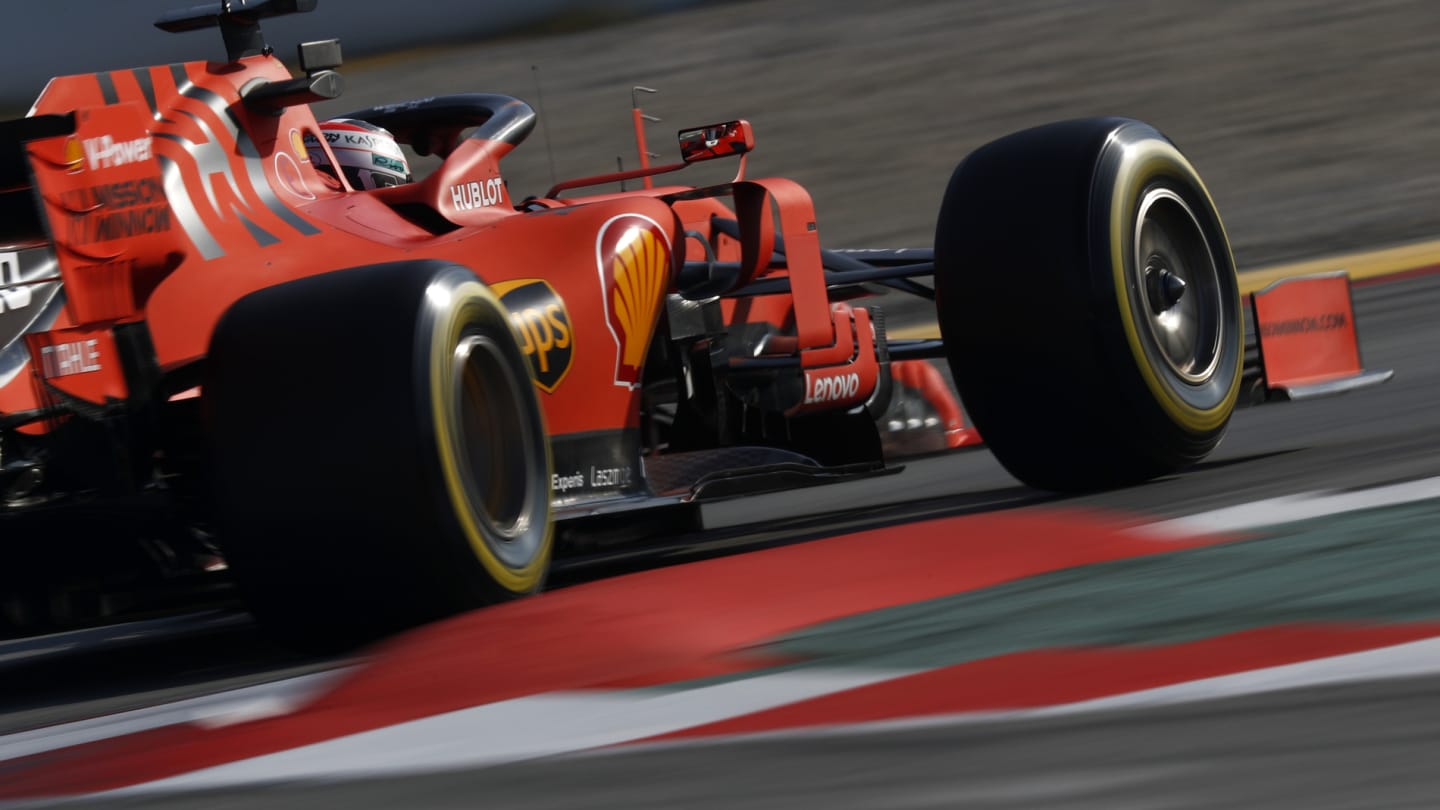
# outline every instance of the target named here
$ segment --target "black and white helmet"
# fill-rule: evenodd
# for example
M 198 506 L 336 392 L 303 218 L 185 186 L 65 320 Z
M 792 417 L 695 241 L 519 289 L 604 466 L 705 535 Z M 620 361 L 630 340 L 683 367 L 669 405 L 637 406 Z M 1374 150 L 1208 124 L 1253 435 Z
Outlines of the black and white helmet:
M 320 123 L 319 129 L 350 185 L 354 189 L 369 189 L 406 184 L 413 180 L 407 161 L 398 143 L 386 129 L 364 121 L 353 119 L 334 119 Z M 306 135 L 306 143 L 312 163 L 318 169 L 334 175 L 335 171 L 324 151 L 312 135 Z

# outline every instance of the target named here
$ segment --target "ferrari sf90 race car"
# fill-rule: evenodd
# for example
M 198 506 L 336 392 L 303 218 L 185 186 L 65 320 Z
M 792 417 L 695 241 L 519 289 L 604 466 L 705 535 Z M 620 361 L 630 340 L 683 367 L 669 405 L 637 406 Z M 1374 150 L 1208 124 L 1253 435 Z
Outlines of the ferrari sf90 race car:
M 678 161 L 650 166 L 642 136 L 640 167 L 519 193 L 505 182 L 504 159 L 534 128 L 536 113 L 520 99 L 485 93 L 425 97 L 346 113 L 357 134 L 379 127 L 440 166 L 414 182 L 363 188 L 321 168 L 338 163 L 308 104 L 340 95 L 336 41 L 302 43 L 295 77 L 263 41 L 261 19 L 315 8 L 315 0 L 228 0 L 169 14 L 156 24 L 169 32 L 219 28 L 227 58 L 55 77 L 26 117 L 0 124 L 0 613 L 10 634 L 119 614 L 176 585 L 200 586 L 223 570 L 263 626 L 294 644 L 345 644 L 540 589 L 555 552 L 697 530 L 698 505 L 708 500 L 886 473 L 880 429 L 906 419 L 895 392 L 944 389 L 929 361 L 946 362 L 978 434 L 938 397 L 953 445 L 983 441 L 1022 483 L 1062 492 L 1132 485 L 1197 463 L 1219 443 L 1237 402 L 1314 395 L 1378 381 L 1360 368 L 1346 278 L 1294 279 L 1251 299 L 1259 339 L 1247 346 L 1240 289 L 1220 217 L 1193 166 L 1165 136 L 1138 120 L 1092 117 L 1006 135 L 963 158 L 945 190 L 933 249 L 825 249 L 809 194 L 794 181 L 746 174 L 755 131 L 742 119 L 680 130 Z M 876 291 L 933 300 L 941 338 L 889 339 Z M 699 161 L 736 160 L 734 180 L 703 187 L 656 181 Z

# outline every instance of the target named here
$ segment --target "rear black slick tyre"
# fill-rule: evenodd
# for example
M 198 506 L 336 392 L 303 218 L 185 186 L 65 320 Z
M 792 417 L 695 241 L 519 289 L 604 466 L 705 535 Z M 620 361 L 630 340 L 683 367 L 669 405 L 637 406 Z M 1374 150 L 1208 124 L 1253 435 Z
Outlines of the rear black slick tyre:
M 552 544 L 549 446 L 529 370 L 503 305 L 468 269 L 438 261 L 414 261 L 328 273 L 266 289 L 242 298 L 223 317 L 212 338 L 203 393 L 212 445 L 211 492 L 219 539 L 245 600 L 263 627 L 287 644 L 313 649 L 339 648 L 467 609 L 534 592 L 543 584 Z
M 1121 118 L 1097 118 L 1058 123 L 1012 134 L 975 150 L 954 171 L 940 211 L 935 250 L 937 314 L 950 365 L 967 411 L 1000 462 L 1025 484 L 1054 491 L 1083 491 L 1128 485 L 1177 471 L 1202 459 L 1220 442 L 1236 402 L 1243 361 L 1243 325 L 1233 259 L 1219 215 L 1196 171 L 1172 143 L 1145 123 Z

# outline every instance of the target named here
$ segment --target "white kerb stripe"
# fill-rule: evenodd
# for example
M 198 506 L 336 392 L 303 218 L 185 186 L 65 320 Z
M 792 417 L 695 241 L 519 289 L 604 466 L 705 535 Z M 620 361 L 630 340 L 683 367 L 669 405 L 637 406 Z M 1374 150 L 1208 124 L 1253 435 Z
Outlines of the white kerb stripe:
M 1070 703 L 1028 709 L 979 711 L 784 730 L 727 736 L 722 739 L 806 737 L 845 733 L 878 733 L 915 728 L 1046 718 L 1116 710 L 1169 706 L 1297 689 L 1440 675 L 1440 637 L 1359 652 L 1246 671 Z M 696 745 L 722 738 L 718 737 L 646 744 L 656 746 Z
M 203 770 L 100 795 L 131 795 L 302 780 L 395 776 L 497 765 L 551 755 L 634 750 L 608 747 L 909 675 L 903 671 L 861 673 L 832 671 L 783 673 L 681 692 L 552 693 L 473 708 Z M 689 746 L 748 737 L 787 737 L 879 732 L 926 727 L 1030 719 L 1132 708 L 1180 704 L 1317 686 L 1440 674 L 1440 637 L 1356 653 L 1243 672 L 1067 704 L 1020 710 L 984 711 L 643 744 L 647 747 Z
M 288 713 L 325 688 L 345 670 L 336 669 L 227 691 L 130 711 L 0 736 L 0 761 L 186 723 L 216 726 Z
M 1318 491 L 1258 501 L 1141 526 L 1135 530 L 1139 533 L 1173 537 L 1192 537 L 1198 534 L 1233 532 L 1366 509 L 1440 498 L 1440 476 L 1374 488 L 1349 491 Z
M 910 671 L 833 671 L 781 672 L 683 691 L 635 690 L 620 692 L 560 692 L 530 696 L 452 712 L 197 771 L 113 792 L 117 795 L 241 785 L 272 781 L 398 775 L 494 765 L 617 744 L 677 731 L 914 674 Z

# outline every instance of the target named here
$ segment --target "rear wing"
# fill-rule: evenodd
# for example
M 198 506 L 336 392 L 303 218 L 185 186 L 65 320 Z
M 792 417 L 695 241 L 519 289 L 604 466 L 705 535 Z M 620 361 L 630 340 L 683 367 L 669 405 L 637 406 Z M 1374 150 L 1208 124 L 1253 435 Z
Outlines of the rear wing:
M 75 117 L 72 113 L 29 117 L 0 123 L 0 245 L 9 248 L 38 246 L 50 241 L 41 217 L 26 145 L 32 141 L 71 135 L 76 131 Z
M 53 247 L 65 288 L 66 305 L 75 324 L 130 318 L 137 314 L 149 292 L 185 253 L 171 226 L 174 218 L 166 196 L 161 169 L 153 154 L 149 114 L 140 104 L 125 102 L 102 106 L 82 107 L 66 114 L 38 116 L 15 123 L 27 138 L 19 150 L 4 145 L 5 161 L 23 160 L 28 178 L 27 200 L 10 202 L 24 218 L 34 245 Z M 11 162 L 4 169 L 13 172 L 17 167 Z
M 31 168 L 28 147 L 33 141 L 68 137 L 76 128 L 73 114 L 43 116 L 0 122 L 0 382 L 7 382 L 21 371 L 28 359 L 24 339 L 26 333 L 49 328 L 61 313 L 64 299 L 61 295 L 60 275 L 47 223 L 42 216 L 40 197 Z M 0 429 L 4 429 L 8 420 L 0 418 Z M 12 401 L 7 401 L 7 408 L 19 407 Z

